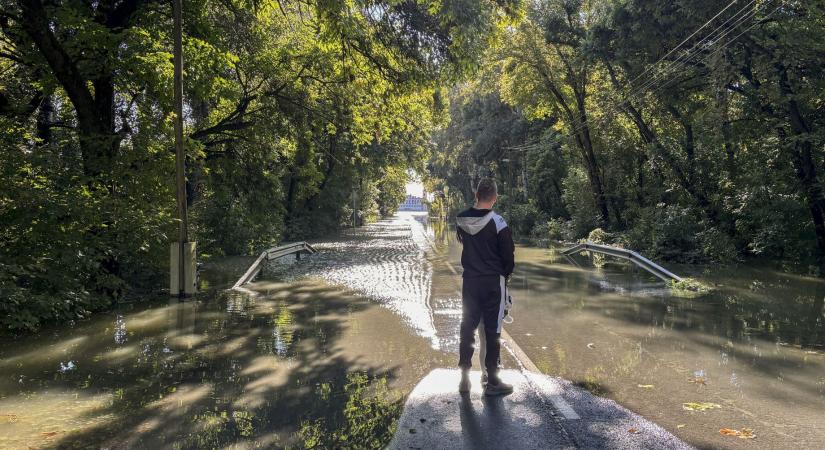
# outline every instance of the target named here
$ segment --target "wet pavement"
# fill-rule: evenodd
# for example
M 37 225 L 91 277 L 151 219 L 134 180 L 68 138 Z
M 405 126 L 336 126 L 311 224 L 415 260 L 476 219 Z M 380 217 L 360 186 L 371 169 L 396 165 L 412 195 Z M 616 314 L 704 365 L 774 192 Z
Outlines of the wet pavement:
M 569 449 L 577 447 L 554 416 L 554 411 L 542 401 L 542 397 L 534 392 L 520 371 L 510 370 L 502 371 L 503 381 L 514 385 L 514 393 L 506 397 L 486 397 L 482 395 L 480 384 L 480 371 L 475 371 L 470 375 L 475 382 L 470 394 L 459 394 L 456 388 L 460 379 L 460 372 L 456 369 L 436 369 L 426 376 L 410 394 L 405 404 L 396 435 L 388 448 L 393 450 L 426 449 L 501 449 L 505 448 L 532 449 Z
M 479 381 L 480 371 L 472 372 L 471 377 L 475 382 L 470 394 L 459 394 L 456 390 L 461 374 L 457 369 L 436 369 L 426 376 L 409 395 L 395 436 L 388 448 L 393 449 L 544 449 L 688 449 L 692 448 L 660 427 L 609 400 L 596 397 L 562 380 L 536 373 L 517 370 L 504 370 L 501 375 L 504 381 L 514 386 L 514 393 L 505 397 L 483 397 Z M 558 401 L 564 402 L 565 407 L 558 409 Z M 581 415 L 574 413 L 571 408 L 578 410 Z

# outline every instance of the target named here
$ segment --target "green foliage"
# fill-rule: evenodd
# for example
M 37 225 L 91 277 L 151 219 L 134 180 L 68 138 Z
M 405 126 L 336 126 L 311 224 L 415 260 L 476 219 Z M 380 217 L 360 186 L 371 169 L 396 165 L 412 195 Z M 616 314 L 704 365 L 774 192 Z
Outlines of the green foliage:
M 585 241 L 598 244 L 609 245 L 611 240 L 610 235 L 601 228 L 596 228 L 589 233 Z
M 729 32 L 738 38 L 710 40 L 684 64 L 686 50 L 714 29 L 733 22 L 733 7 L 716 16 L 722 6 L 712 1 L 656 2 L 631 0 L 623 2 L 542 2 L 527 4 L 523 20 L 506 29 L 487 55 L 487 62 L 474 81 L 463 84 L 449 93 L 451 123 L 437 135 L 439 146 L 430 163 L 435 175 L 454 190 L 461 190 L 469 202 L 472 182 L 481 176 L 496 176 L 505 196 L 516 198 L 525 187 L 531 203 L 552 222 L 533 225 L 537 232 L 546 232 L 556 239 L 581 239 L 597 227 L 611 234 L 618 243 L 658 259 L 689 262 L 728 262 L 754 256 L 785 260 L 804 268 L 809 262 L 821 266 L 825 260 L 825 194 L 821 172 L 825 164 L 825 122 L 819 93 L 825 85 L 825 61 L 820 57 L 825 45 L 825 8 L 819 4 L 799 2 L 777 8 L 761 2 L 746 6 L 749 17 Z M 709 20 L 709 27 L 689 38 L 682 50 L 665 55 Z M 791 30 L 811 32 L 808 39 Z
M 406 197 L 406 185 L 408 177 L 406 171 L 400 167 L 388 167 L 382 177 L 378 180 L 377 187 L 379 193 L 377 200 L 380 215 L 384 217 L 390 216 L 398 210 L 399 205 L 403 202 Z
M 395 432 L 397 421 L 401 414 L 402 406 L 398 393 L 392 391 L 388 388 L 386 378 L 371 379 L 365 373 L 349 373 L 342 394 L 346 397 L 347 401 L 343 411 L 339 411 L 336 416 L 328 420 L 322 419 L 304 422 L 298 434 L 305 449 L 347 448 L 356 449 L 373 449 L 386 447 Z
M 539 211 L 537 207 L 529 203 L 518 203 L 504 209 L 507 216 L 508 225 L 516 238 L 530 236 L 534 234 L 534 229 L 537 224 L 545 222 L 543 214 Z
M 668 285 L 674 295 L 681 297 L 692 298 L 699 297 L 711 292 L 713 288 L 693 278 L 683 278 L 681 281 L 669 280 Z
M 430 132 L 445 119 L 438 83 L 460 77 L 478 65 L 478 57 L 520 9 L 517 1 L 405 2 L 306 2 L 290 1 L 221 2 L 198 0 L 184 3 L 184 133 L 187 162 L 187 191 L 191 236 L 207 254 L 248 254 L 286 239 L 313 237 L 359 220 L 372 220 L 397 208 L 407 169 L 422 171 L 431 146 Z M 164 286 L 169 244 L 177 235 L 172 116 L 172 45 L 170 12 L 149 1 L 124 0 L 111 7 L 60 0 L 47 3 L 24 0 L 0 4 L 0 256 L 0 286 L 3 296 L 1 325 L 12 330 L 33 329 L 43 321 L 72 320 L 107 306 L 130 292 Z
M 557 218 L 551 218 L 547 223 L 547 235 L 551 240 L 558 241 L 572 241 L 575 237 L 575 233 L 572 222 Z
M 590 191 L 590 187 L 586 176 L 583 170 L 576 168 L 567 173 L 567 177 L 562 180 L 562 198 L 570 214 L 570 220 L 575 236 L 584 236 L 591 230 L 597 227 L 599 222 L 597 208 Z
M 676 260 L 686 262 L 698 262 L 701 255 L 697 239 L 697 235 L 701 228 L 693 209 L 661 204 L 653 207 L 643 208 L 638 211 L 638 216 L 634 221 L 636 225 L 625 232 L 624 239 L 626 247 L 637 251 L 654 260 Z

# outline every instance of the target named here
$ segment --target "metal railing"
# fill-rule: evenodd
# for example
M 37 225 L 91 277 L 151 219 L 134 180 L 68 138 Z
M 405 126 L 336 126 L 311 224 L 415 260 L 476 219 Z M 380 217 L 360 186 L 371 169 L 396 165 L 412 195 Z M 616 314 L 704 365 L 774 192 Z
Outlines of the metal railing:
M 260 272 L 264 261 L 275 259 L 291 254 L 295 254 L 299 258 L 301 253 L 313 254 L 317 252 L 313 247 L 305 242 L 297 242 L 268 249 L 263 252 L 252 264 L 248 269 L 238 280 L 233 286 L 232 289 L 238 288 L 249 282 L 257 276 Z
M 675 280 L 676 281 L 682 281 L 682 278 L 665 269 L 652 261 L 635 252 L 628 250 L 610 246 L 588 242 L 577 244 L 570 248 L 562 252 L 566 257 L 581 252 L 589 252 L 602 254 L 628 260 L 652 274 L 665 281 Z

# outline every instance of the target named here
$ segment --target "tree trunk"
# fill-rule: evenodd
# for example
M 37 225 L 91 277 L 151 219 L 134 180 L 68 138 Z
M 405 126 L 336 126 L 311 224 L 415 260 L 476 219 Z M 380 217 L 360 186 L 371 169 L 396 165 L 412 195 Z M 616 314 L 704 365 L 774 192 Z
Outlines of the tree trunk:
M 36 124 L 36 136 L 39 142 L 39 145 L 46 146 L 50 144 L 52 139 L 51 124 L 53 121 L 54 113 L 54 109 L 51 95 L 46 95 L 42 100 L 38 110 Z
M 779 84 L 780 92 L 786 101 L 785 106 L 787 110 L 790 127 L 792 132 L 797 139 L 793 139 L 791 151 L 792 160 L 802 192 L 806 198 L 814 227 L 815 236 L 820 259 L 825 255 L 825 194 L 817 173 L 813 155 L 812 143 L 810 139 L 802 138 L 812 133 L 811 127 L 807 122 L 794 96 L 794 92 L 788 77 L 787 70 L 782 63 L 776 63 L 775 67 L 779 75 Z
M 82 154 L 84 173 L 90 177 L 98 176 L 110 167 L 110 158 L 119 142 L 115 137 L 113 131 L 113 87 L 111 74 L 103 75 L 92 81 L 95 88 L 95 96 L 90 90 L 86 80 L 82 75 L 76 64 L 62 46 L 52 30 L 46 10 L 41 0 L 18 0 L 23 16 L 22 27 L 47 62 L 57 80 L 66 93 L 75 109 L 77 124 L 76 129 Z

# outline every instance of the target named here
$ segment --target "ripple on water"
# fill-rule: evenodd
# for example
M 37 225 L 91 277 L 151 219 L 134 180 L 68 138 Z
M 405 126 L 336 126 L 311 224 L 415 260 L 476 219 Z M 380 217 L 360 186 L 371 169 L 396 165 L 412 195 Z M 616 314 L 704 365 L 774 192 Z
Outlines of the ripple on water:
M 297 264 L 270 264 L 261 277 L 290 281 L 306 276 L 324 279 L 328 283 L 344 286 L 378 302 L 400 315 L 418 334 L 430 340 L 433 348 L 440 349 L 442 345 L 435 328 L 430 303 L 433 267 L 427 257 L 430 244 L 423 225 L 408 217 L 400 216 L 344 232 L 333 241 L 314 244 L 319 253 Z

